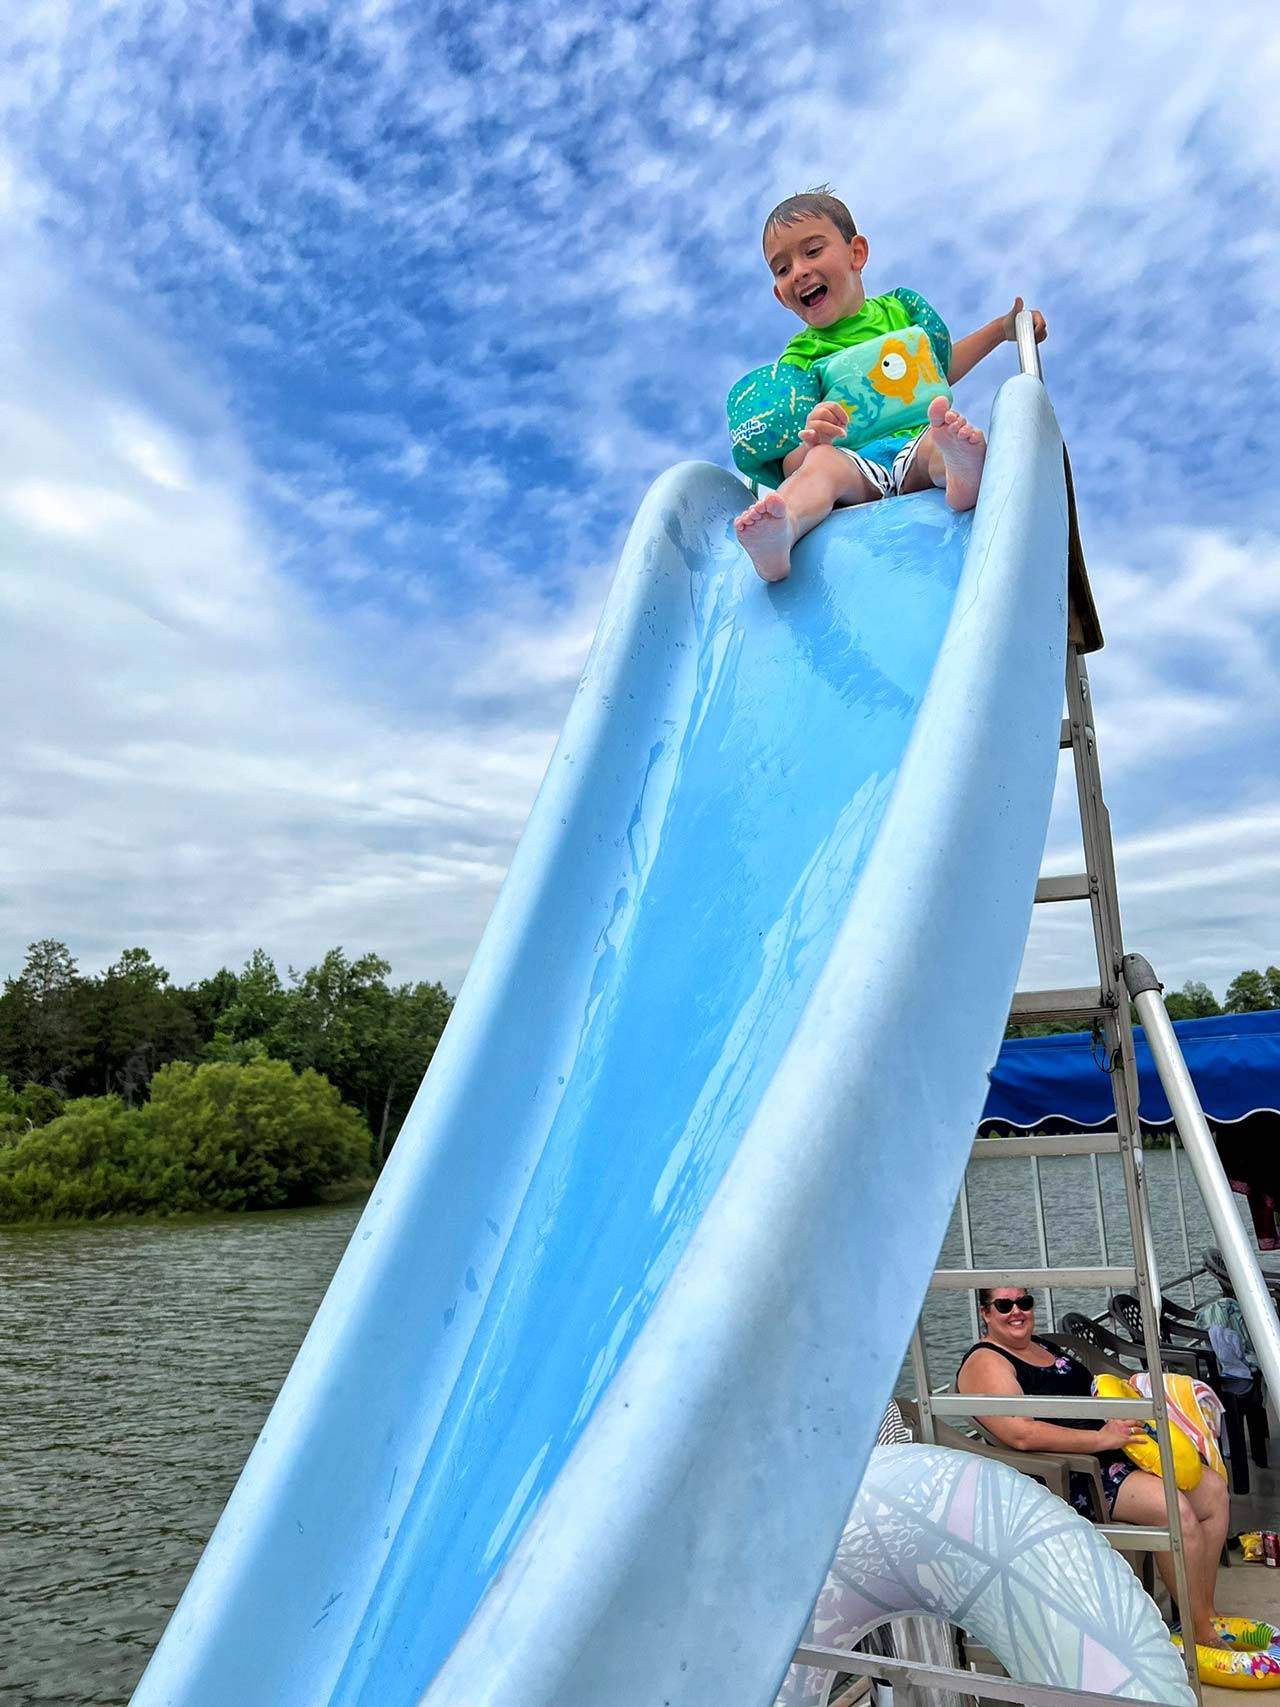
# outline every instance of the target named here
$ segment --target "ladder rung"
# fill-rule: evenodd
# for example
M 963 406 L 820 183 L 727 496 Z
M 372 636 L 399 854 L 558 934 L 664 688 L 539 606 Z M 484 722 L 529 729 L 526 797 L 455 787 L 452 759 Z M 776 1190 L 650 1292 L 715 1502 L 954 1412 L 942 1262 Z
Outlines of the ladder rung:
M 891 1659 L 844 1648 L 831 1647 L 813 1642 L 802 1642 L 794 1652 L 794 1663 L 824 1671 L 884 1681 L 892 1685 L 896 1698 L 906 1698 L 909 1687 L 914 1698 L 917 1690 L 932 1697 L 937 1690 L 947 1690 L 970 1698 L 975 1694 L 982 1700 L 1012 1703 L 1016 1707 L 1111 1707 L 1116 1695 L 1092 1692 L 1053 1684 L 1039 1684 L 916 1660 Z
M 1048 903 L 1089 899 L 1092 892 L 1092 882 L 1087 872 L 1041 878 L 1036 884 L 1035 903 Z
M 998 1396 L 947 1393 L 933 1396 L 929 1402 L 933 1414 L 943 1417 L 1003 1416 L 1062 1417 L 1104 1420 L 1114 1418 L 1151 1419 L 1152 1402 L 1144 1399 L 1108 1399 L 1076 1396 L 1048 1397 L 1041 1395 Z
M 1045 1156 L 1062 1156 L 1116 1153 L 1120 1147 L 1120 1137 L 1117 1131 L 1001 1138 L 981 1138 L 974 1141 L 973 1158 Z
M 1126 1524 L 1104 1525 L 1095 1525 L 1095 1532 L 1107 1540 L 1115 1550 L 1122 1552 L 1154 1551 L 1161 1552 L 1171 1551 L 1170 1535 L 1167 1528 Z
M 937 1269 L 930 1282 L 931 1289 L 969 1291 L 984 1287 L 1006 1286 L 1017 1283 L 1032 1287 L 1095 1287 L 1116 1290 L 1132 1289 L 1137 1285 L 1135 1268 L 1110 1266 L 1032 1268 L 1013 1265 L 998 1269 Z
M 1014 996 L 1009 1017 L 1012 1022 L 1026 1021 L 1092 1019 L 1101 1016 L 1110 1010 L 1098 985 L 1078 988 L 1020 992 Z
M 1066 749 L 1072 745 L 1072 726 L 1070 720 L 1064 718 L 1061 722 L 1060 731 L 1060 748 Z
M 905 1698 L 909 1688 L 914 1699 L 917 1691 L 933 1698 L 936 1691 L 945 1690 L 970 1698 L 1011 1703 L 1016 1707 L 1111 1707 L 1117 1696 L 1051 1684 L 1041 1684 L 917 1660 L 892 1659 L 851 1649 L 832 1647 L 813 1642 L 803 1642 L 794 1650 L 794 1663 L 828 1672 L 872 1678 L 892 1684 L 895 1698 Z

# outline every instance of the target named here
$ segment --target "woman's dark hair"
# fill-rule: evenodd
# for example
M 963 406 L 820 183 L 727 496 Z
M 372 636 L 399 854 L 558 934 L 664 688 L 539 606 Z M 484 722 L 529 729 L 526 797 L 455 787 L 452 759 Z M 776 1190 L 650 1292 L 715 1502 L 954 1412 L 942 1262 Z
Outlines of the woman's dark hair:
M 996 1291 L 1000 1289 L 995 1287 L 978 1288 L 978 1297 L 980 1308 L 988 1308 L 993 1300 Z M 1010 1280 L 1002 1285 L 1011 1287 L 1022 1283 Z

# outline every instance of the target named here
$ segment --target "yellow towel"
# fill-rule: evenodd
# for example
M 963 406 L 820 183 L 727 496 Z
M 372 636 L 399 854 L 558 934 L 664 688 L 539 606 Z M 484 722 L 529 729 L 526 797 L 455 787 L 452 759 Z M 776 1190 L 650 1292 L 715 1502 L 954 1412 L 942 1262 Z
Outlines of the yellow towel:
M 1226 1480 L 1227 1470 L 1217 1443 L 1224 1412 L 1220 1399 L 1207 1384 L 1184 1374 L 1166 1374 L 1163 1380 L 1171 1420 L 1189 1436 L 1206 1466 Z M 1151 1397 L 1152 1387 L 1149 1372 L 1143 1371 L 1131 1377 L 1133 1385 L 1146 1397 Z

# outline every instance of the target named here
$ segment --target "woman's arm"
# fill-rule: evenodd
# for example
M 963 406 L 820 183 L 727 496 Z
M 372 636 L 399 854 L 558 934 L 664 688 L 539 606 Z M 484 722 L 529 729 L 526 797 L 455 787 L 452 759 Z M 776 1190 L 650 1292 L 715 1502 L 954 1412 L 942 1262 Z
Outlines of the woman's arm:
M 1023 299 L 1018 297 L 1010 311 L 1003 317 L 996 319 L 954 343 L 948 375 L 949 383 L 955 384 L 1002 343 L 1014 340 L 1016 315 L 1023 309 Z M 1032 310 L 1036 342 L 1041 343 L 1047 335 L 1046 324 L 1040 310 Z
M 1140 1425 L 1110 1422 L 1098 1428 L 1073 1428 L 1020 1416 L 992 1416 L 975 1419 L 1002 1443 L 1017 1450 L 1032 1452 L 1093 1453 L 1122 1447 L 1129 1436 Z M 983 1349 L 973 1352 L 961 1368 L 957 1384 L 961 1393 L 1017 1397 L 1023 1393 L 1011 1364 L 997 1352 Z

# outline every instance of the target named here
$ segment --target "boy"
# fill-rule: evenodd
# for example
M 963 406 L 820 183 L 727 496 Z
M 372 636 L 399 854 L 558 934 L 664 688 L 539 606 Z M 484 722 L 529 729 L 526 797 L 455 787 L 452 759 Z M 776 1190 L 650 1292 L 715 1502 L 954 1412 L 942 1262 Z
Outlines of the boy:
M 783 459 L 784 482 L 744 511 L 734 522 L 736 534 L 763 579 L 776 582 L 789 574 L 791 546 L 836 508 L 939 486 L 953 509 L 961 512 L 975 506 L 986 447 L 983 435 L 937 395 L 928 405 L 928 423 L 848 450 L 833 443 L 850 431 L 850 415 L 840 402 L 822 401 L 809 412 L 798 446 Z M 1014 318 L 1024 305 L 1019 297 L 1009 313 L 961 339 L 952 349 L 943 323 L 923 300 L 906 291 L 868 300 L 861 279 L 870 249 L 844 204 L 823 187 L 786 199 L 771 212 L 763 231 L 763 249 L 774 278 L 774 297 L 798 316 L 809 330 L 792 339 L 780 360 L 808 368 L 827 355 L 906 326 L 913 315 L 901 306 L 906 299 L 942 348 L 946 381 L 956 382 L 1001 343 L 1015 338 Z M 1039 310 L 1033 311 L 1037 343 L 1047 335 Z

